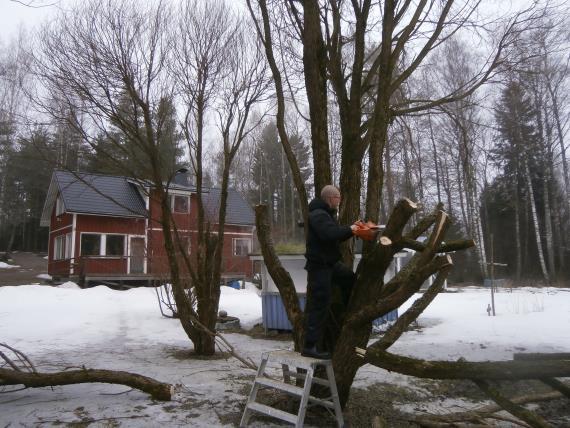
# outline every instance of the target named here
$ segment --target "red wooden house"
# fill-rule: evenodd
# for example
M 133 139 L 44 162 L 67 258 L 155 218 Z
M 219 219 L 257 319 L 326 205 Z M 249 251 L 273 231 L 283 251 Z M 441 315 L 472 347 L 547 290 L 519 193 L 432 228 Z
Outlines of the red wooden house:
M 53 173 L 42 215 L 41 226 L 50 226 L 48 253 L 48 273 L 55 278 L 67 278 L 84 283 L 93 282 L 105 283 L 144 282 L 151 283 L 158 280 L 168 280 L 169 271 L 163 244 L 163 231 L 157 220 L 160 215 L 160 208 L 153 194 L 152 186 L 140 183 L 127 177 L 57 171 Z M 224 240 L 223 263 L 223 275 L 224 279 L 252 277 L 252 263 L 248 256 L 252 247 L 254 227 L 254 215 L 251 208 L 237 191 L 230 189 L 229 193 Z M 167 187 L 174 219 L 185 250 L 192 256 L 197 234 L 197 190 L 181 174 Z M 220 195 L 220 189 L 211 188 L 202 190 L 206 217 L 215 232 Z

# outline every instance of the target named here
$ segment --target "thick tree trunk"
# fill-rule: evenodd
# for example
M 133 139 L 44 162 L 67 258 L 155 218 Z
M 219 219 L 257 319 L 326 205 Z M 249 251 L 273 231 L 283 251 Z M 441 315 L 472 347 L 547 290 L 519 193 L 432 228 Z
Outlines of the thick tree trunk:
M 202 327 L 198 332 L 198 339 L 194 345 L 195 351 L 200 355 L 213 355 L 215 351 L 215 332 L 219 303 L 224 242 L 225 222 L 227 206 L 230 166 L 233 159 L 231 154 L 227 152 L 228 148 L 226 143 L 224 150 L 224 159 L 218 216 L 218 226 L 217 235 L 212 235 L 206 230 L 203 237 L 206 250 L 202 255 L 201 260 L 197 267 L 200 282 L 195 288 L 197 296 L 199 321 Z
M 357 329 L 353 330 L 352 334 L 342 333 L 337 341 L 335 351 L 333 355 L 333 364 L 339 397 L 341 405 L 344 408 L 348 402 L 351 388 L 355 376 L 358 370 L 362 365 L 362 360 L 357 357 L 354 352 L 355 347 L 365 347 L 370 337 L 372 329 L 372 324 L 368 323 L 366 327 L 361 326 Z
M 381 72 L 377 77 L 376 97 L 372 119 L 372 127 L 366 137 L 366 144 L 369 148 L 370 164 L 368 173 L 366 201 L 366 218 L 377 223 L 380 211 L 380 203 L 384 176 L 382 159 L 385 148 L 388 143 L 388 130 L 391 119 L 390 100 L 394 91 L 391 86 L 395 71 L 395 62 L 392 39 L 396 23 L 395 12 L 396 6 L 395 2 L 389 1 L 383 4 L 382 29 L 382 39 L 378 59 Z M 370 1 L 366 7 L 370 8 Z
M 193 339 L 194 350 L 197 355 L 206 356 L 210 356 L 215 354 L 215 336 L 214 336 L 203 330 L 197 332 L 195 341 Z M 203 320 L 207 322 L 207 320 Z
M 267 205 L 259 205 L 255 207 L 257 233 L 264 261 L 270 275 L 278 289 L 283 301 L 287 316 L 293 327 L 294 342 L 295 350 L 299 351 L 302 345 L 303 329 L 303 312 L 301 309 L 295 286 L 290 275 L 282 265 L 274 249 L 273 242 L 271 235 L 271 225 Z
M 177 313 L 181 324 L 186 334 L 195 345 L 199 341 L 200 333 L 194 326 L 193 322 L 197 317 L 187 294 L 185 285 L 181 277 L 180 268 L 176 255 L 172 234 L 172 227 L 173 227 L 169 202 L 167 195 L 161 184 L 157 184 L 159 192 L 161 211 L 161 222 L 164 239 L 164 246 L 170 270 L 170 279 L 172 283 L 172 290 L 174 299 L 176 303 Z M 155 179 L 156 184 L 160 182 Z
M 380 198 L 382 193 L 383 177 L 384 174 L 382 161 L 384 149 L 387 143 L 388 127 L 388 110 L 387 108 L 381 116 L 382 125 L 378 125 L 378 136 L 371 143 L 369 149 L 369 166 L 367 182 L 366 208 L 365 219 L 378 224 L 380 211 Z
M 126 385 L 140 390 L 149 394 L 155 399 L 165 401 L 171 400 L 172 390 L 172 385 L 160 382 L 148 377 L 123 371 L 115 371 L 95 369 L 87 369 L 50 373 L 27 372 L 8 369 L 0 368 L 0 385 L 23 385 L 27 387 L 39 387 L 69 385 L 84 383 L 105 383 Z
M 311 133 L 311 138 L 313 154 L 315 194 L 319 195 L 322 187 L 331 183 L 330 155 L 328 139 L 327 112 L 327 78 L 326 74 L 327 54 L 322 35 L 319 2 L 315 0 L 304 0 L 303 5 L 304 28 L 302 32 L 303 50 L 303 62 L 305 73 L 305 84 L 309 106 Z
M 217 311 L 219 302 L 220 290 L 220 281 L 214 281 L 212 277 L 207 277 L 204 283 L 199 285 L 201 290 L 197 299 L 197 312 L 199 324 L 197 322 L 195 328 L 197 330 L 196 339 L 193 343 L 195 352 L 199 355 L 209 356 L 215 354 L 215 327 L 217 319 Z
M 339 220 L 340 224 L 351 224 L 360 216 L 360 199 L 362 172 L 362 160 L 355 156 L 349 155 L 350 150 L 343 147 L 343 157 L 343 161 L 341 166 L 340 183 L 340 187 L 342 194 L 342 198 L 339 214 Z

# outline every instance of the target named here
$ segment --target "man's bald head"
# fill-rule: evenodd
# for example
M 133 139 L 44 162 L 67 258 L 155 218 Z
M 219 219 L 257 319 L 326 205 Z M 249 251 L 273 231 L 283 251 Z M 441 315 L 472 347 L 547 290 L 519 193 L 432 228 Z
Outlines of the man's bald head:
M 327 185 L 322 188 L 320 196 L 322 200 L 323 200 L 333 209 L 337 209 L 340 203 L 340 192 L 336 186 L 332 185 Z
M 340 196 L 340 191 L 333 185 L 327 185 L 322 188 L 321 193 L 321 198 L 324 199 L 331 196 Z

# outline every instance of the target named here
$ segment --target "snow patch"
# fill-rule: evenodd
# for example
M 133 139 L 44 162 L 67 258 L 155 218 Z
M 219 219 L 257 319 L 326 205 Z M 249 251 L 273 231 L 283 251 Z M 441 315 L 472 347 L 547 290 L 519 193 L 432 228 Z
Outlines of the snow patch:
M 66 289 L 81 289 L 77 284 L 71 281 L 69 281 L 62 284 L 58 285 L 57 284 L 57 288 Z M 51 277 L 50 278 L 51 280 Z
M 30 285 L 0 287 L 0 340 L 26 353 L 39 371 L 51 372 L 73 367 L 101 368 L 134 372 L 177 385 L 174 400 L 166 403 L 153 402 L 147 394 L 120 385 L 86 384 L 49 388 L 34 388 L 0 395 L 0 425 L 28 426 L 45 425 L 50 420 L 64 425 L 90 420 L 114 420 L 123 427 L 188 426 L 203 428 L 229 426 L 229 422 L 221 420 L 218 415 L 238 414 L 242 411 L 255 372 L 245 368 L 233 358 L 200 359 L 191 357 L 192 346 L 178 320 L 164 318 L 160 314 L 155 289 L 144 287 L 119 292 L 104 286 L 82 289 L 70 282 L 57 287 Z M 570 320 L 569 289 L 513 289 L 512 293 L 500 290 L 495 296 L 497 317 L 488 317 L 486 309 L 491 297 L 488 289 L 471 288 L 465 291 L 439 294 L 418 320 L 418 329 L 407 332 L 390 350 L 394 353 L 427 359 L 456 360 L 461 357 L 473 361 L 510 359 L 515 352 L 570 352 L 570 337 L 567 331 Z M 424 410 L 438 413 L 472 406 L 467 402 L 435 399 L 428 391 L 415 385 L 414 378 L 389 372 L 367 364 L 358 371 L 353 388 L 358 388 L 382 382 L 413 389 L 426 398 Z M 245 283 L 245 289 L 221 288 L 220 309 L 239 319 L 243 327 L 250 328 L 262 320 L 260 292 L 254 285 Z M 290 341 L 258 339 L 244 334 L 228 333 L 223 336 L 240 355 L 259 363 L 262 352 L 292 347 Z M 522 311 L 524 301 L 530 310 L 536 301 L 543 307 L 541 311 Z M 418 298 L 418 293 L 400 309 L 400 314 Z M 278 375 L 278 367 L 271 372 Z
M 7 263 L 3 262 L 0 262 L 0 268 L 5 269 L 15 268 L 19 268 L 21 266 L 17 265 L 11 265 Z

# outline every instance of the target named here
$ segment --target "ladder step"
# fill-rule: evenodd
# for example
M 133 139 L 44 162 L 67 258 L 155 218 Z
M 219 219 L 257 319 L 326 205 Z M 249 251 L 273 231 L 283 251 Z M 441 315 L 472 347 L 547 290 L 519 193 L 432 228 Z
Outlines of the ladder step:
M 284 376 L 287 375 L 297 378 L 301 379 L 305 379 L 307 375 L 303 373 L 299 373 L 295 371 L 288 370 L 284 371 Z M 319 384 L 320 385 L 329 387 L 331 383 L 327 380 L 321 378 L 315 377 L 313 377 L 313 383 Z
M 266 405 L 255 402 L 251 402 L 247 404 L 247 408 L 254 411 L 282 420 L 289 422 L 293 424 L 296 424 L 298 418 L 297 415 L 292 414 L 281 410 L 270 407 Z
M 267 359 L 270 357 L 273 362 L 277 363 L 286 364 L 290 366 L 295 367 L 306 369 L 316 368 L 316 366 L 323 366 L 332 365 L 332 360 L 323 360 L 302 356 L 298 353 L 293 351 L 287 350 L 279 350 L 263 354 L 263 358 Z
M 335 407 L 334 403 L 331 401 L 326 400 L 318 398 L 311 396 L 309 396 L 309 402 L 312 403 L 318 404 L 318 405 L 329 408 L 334 409 Z
M 283 382 L 264 377 L 259 379 L 259 377 L 255 379 L 255 382 L 261 385 L 288 392 L 293 395 L 302 396 L 303 394 L 303 388 Z
M 285 391 L 293 395 L 299 396 L 299 397 L 303 395 L 303 388 L 293 385 L 278 381 L 268 378 L 256 378 L 255 381 L 258 384 L 280 390 Z M 313 396 L 309 396 L 309 402 L 313 403 L 329 408 L 334 409 L 334 404 L 332 401 L 332 396 L 329 400 L 325 399 L 317 398 Z

